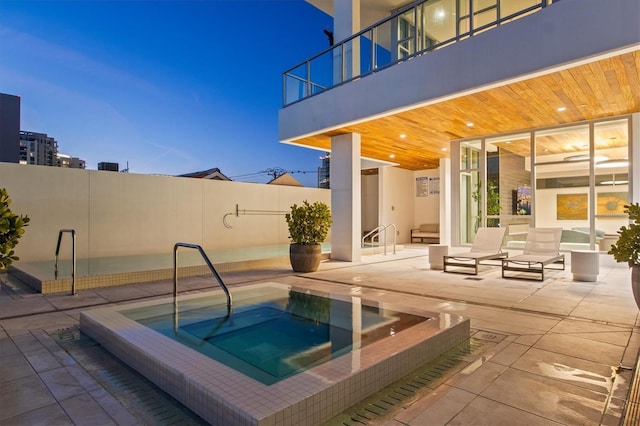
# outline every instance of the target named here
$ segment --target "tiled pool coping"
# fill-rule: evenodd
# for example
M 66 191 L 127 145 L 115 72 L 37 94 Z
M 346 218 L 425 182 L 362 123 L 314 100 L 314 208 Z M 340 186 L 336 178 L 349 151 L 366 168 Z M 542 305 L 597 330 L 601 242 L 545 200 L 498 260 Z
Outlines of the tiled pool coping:
M 420 311 L 395 304 L 361 301 L 383 308 L 427 316 L 431 319 L 389 337 L 269 386 L 258 382 L 121 315 L 119 311 L 156 304 L 172 302 L 172 297 L 158 300 L 82 312 L 80 316 L 81 330 L 206 420 L 213 424 L 258 425 L 289 425 L 322 423 L 460 343 L 469 338 L 469 320 L 455 315 Z M 271 282 L 244 287 L 234 292 L 234 298 L 242 297 L 242 292 L 270 286 L 292 288 L 281 284 Z M 317 294 L 344 300 L 344 296 L 330 295 L 318 291 Z M 180 296 L 181 300 L 204 296 L 200 294 Z M 216 291 L 204 294 L 220 294 Z

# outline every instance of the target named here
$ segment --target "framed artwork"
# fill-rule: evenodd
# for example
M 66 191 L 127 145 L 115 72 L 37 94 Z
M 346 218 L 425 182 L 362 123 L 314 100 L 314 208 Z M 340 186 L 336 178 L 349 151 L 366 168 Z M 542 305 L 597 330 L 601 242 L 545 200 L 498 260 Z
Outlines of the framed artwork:
M 557 194 L 557 220 L 586 220 L 588 217 L 588 194 L 585 193 L 581 194 Z
M 596 209 L 597 215 L 624 215 L 624 207 L 628 202 L 628 192 L 601 192 L 597 194 L 597 202 Z

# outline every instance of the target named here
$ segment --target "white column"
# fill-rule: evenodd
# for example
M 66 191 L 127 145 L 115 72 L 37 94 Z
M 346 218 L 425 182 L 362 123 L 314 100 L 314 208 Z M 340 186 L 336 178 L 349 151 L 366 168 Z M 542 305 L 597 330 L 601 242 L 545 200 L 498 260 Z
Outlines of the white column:
M 360 134 L 352 133 L 332 137 L 330 170 L 331 182 L 331 199 L 333 224 L 331 230 L 331 259 L 359 262 L 361 258 L 361 192 L 360 153 L 361 141 Z
M 631 143 L 630 141 L 632 156 L 630 159 L 630 172 L 632 175 L 632 179 L 629 179 L 631 187 L 631 202 L 640 202 L 640 113 L 635 113 L 631 115 L 632 126 Z
M 452 226 L 453 222 L 452 217 L 452 200 L 451 169 L 451 160 L 447 158 L 442 158 L 439 165 L 440 189 L 439 208 L 440 206 L 440 244 L 445 245 L 450 245 L 452 237 Z M 459 197 L 459 188 L 454 196 Z
M 354 34 L 360 31 L 360 0 L 341 0 L 334 2 L 334 39 L 336 43 L 340 42 Z M 348 79 L 360 73 L 360 49 L 359 40 L 355 40 L 347 46 L 344 55 L 344 63 L 345 79 Z M 334 83 L 341 83 L 340 74 L 334 74 Z M 340 49 L 336 49 L 333 55 L 341 55 Z M 341 61 L 334 60 L 334 64 L 341 64 Z M 338 73 L 340 69 L 334 69 L 334 73 Z

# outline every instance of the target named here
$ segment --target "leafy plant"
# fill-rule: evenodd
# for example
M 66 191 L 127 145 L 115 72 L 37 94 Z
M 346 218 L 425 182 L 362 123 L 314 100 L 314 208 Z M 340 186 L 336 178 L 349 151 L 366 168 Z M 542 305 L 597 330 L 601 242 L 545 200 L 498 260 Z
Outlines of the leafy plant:
M 26 215 L 24 216 L 14 214 L 9 207 L 11 201 L 5 188 L 0 188 L 0 270 L 4 270 L 14 261 L 19 260 L 13 249 L 18 243 L 18 241 L 24 232 L 24 228 L 30 220 Z
M 294 244 L 309 245 L 314 245 L 322 243 L 325 240 L 332 222 L 330 210 L 328 206 L 324 203 L 317 201 L 311 205 L 306 199 L 301 207 L 294 204 L 291 208 L 291 212 L 285 215 L 288 226 L 290 236 L 289 237 Z
M 640 203 L 634 203 L 624 206 L 631 222 L 628 227 L 622 226 L 618 232 L 619 237 L 616 243 L 612 245 L 608 253 L 613 255 L 617 262 L 626 262 L 631 267 L 636 266 L 640 266 Z
M 487 186 L 486 201 L 487 215 L 499 215 L 501 210 L 500 201 L 500 195 L 498 191 L 498 187 L 493 180 L 489 180 Z M 482 215 L 482 211 L 480 207 L 481 193 L 481 182 L 477 182 L 476 189 L 471 193 L 472 198 L 478 205 L 478 216 L 476 220 L 476 231 L 480 224 Z M 499 218 L 487 218 L 487 226 L 499 226 Z

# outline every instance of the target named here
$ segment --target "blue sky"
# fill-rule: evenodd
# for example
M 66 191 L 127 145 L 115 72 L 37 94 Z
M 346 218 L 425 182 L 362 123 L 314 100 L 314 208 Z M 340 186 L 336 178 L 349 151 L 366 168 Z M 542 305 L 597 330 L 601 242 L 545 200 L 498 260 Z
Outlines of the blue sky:
M 281 144 L 277 138 L 277 115 L 281 105 L 282 72 L 328 47 L 328 42 L 323 30 L 332 28 L 332 19 L 302 0 L 119 0 L 115 1 L 97 0 L 0 0 L 0 92 L 21 96 L 21 129 L 49 134 L 58 141 L 60 152 L 85 159 L 88 169 L 95 169 L 100 161 L 117 162 L 123 169 L 128 162 L 131 173 L 179 174 L 217 167 L 230 178 L 277 167 L 293 171 L 317 171 L 322 152 Z M 316 173 L 295 173 L 295 177 L 307 186 L 316 186 Z M 266 174 L 237 179 L 264 183 L 270 179 Z

